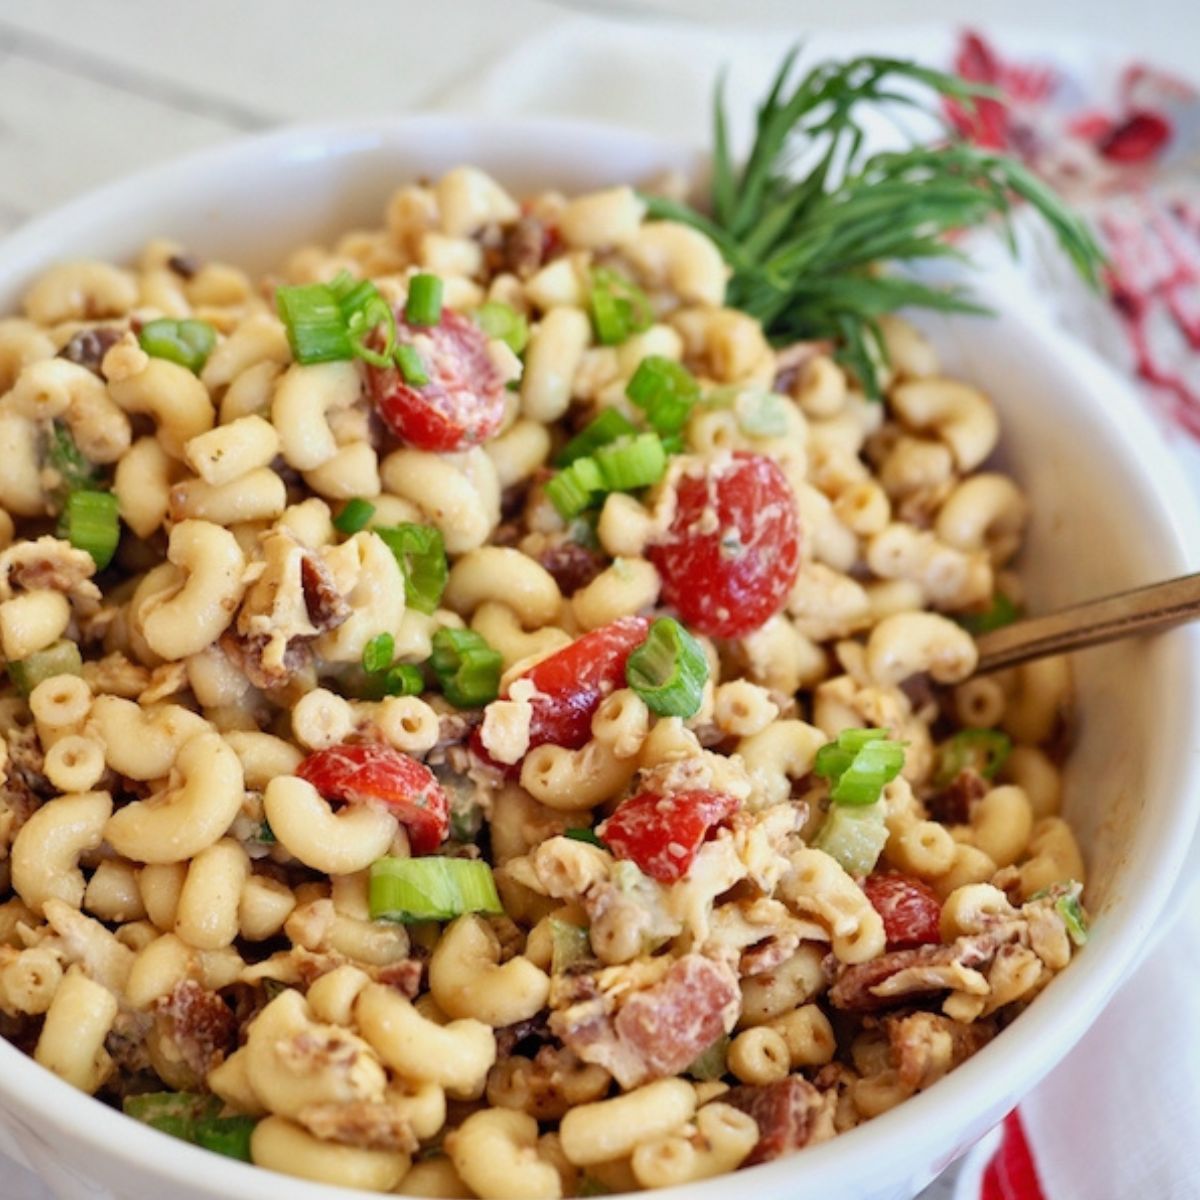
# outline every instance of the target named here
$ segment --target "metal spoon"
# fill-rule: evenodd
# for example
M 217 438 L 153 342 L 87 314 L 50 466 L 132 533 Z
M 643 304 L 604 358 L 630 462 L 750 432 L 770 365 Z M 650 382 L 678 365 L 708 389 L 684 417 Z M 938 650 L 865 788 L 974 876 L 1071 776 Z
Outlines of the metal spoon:
M 1028 661 L 1132 636 L 1154 632 L 1200 617 L 1200 574 L 1193 574 L 1080 604 L 1048 614 L 1018 621 L 981 635 L 976 640 L 979 656 L 975 674 L 987 673 Z

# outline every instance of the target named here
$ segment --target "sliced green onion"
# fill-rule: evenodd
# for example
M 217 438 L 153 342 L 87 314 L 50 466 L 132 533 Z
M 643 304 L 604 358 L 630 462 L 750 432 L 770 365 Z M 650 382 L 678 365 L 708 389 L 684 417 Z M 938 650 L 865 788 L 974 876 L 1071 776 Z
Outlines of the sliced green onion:
M 585 1173 L 578 1184 L 577 1195 L 582 1198 L 601 1196 L 613 1194 L 613 1189 L 607 1186 L 595 1177 L 589 1174 Z
M 388 669 L 384 674 L 383 694 L 388 696 L 399 695 L 419 695 L 424 691 L 425 681 L 419 667 L 412 664 L 397 664 Z
M 387 545 L 399 563 L 405 580 L 406 603 L 421 613 L 431 614 L 435 611 L 445 588 L 448 572 L 443 536 L 437 527 L 412 523 L 402 523 L 396 526 L 378 527 L 373 530 Z
M 27 697 L 37 685 L 47 679 L 66 674 L 78 676 L 82 674 L 82 660 L 78 646 L 72 642 L 61 640 L 31 654 L 24 659 L 7 662 L 7 673 L 19 692 Z
M 626 681 L 652 712 L 660 716 L 690 718 L 699 711 L 709 672 L 707 658 L 699 642 L 674 618 L 666 617 L 654 620 L 645 641 L 629 655 L 626 665 Z
M 830 795 L 835 804 L 857 806 L 872 805 L 878 800 L 884 786 L 898 775 L 903 767 L 905 757 L 904 744 L 887 740 L 888 729 L 854 729 L 841 731 L 835 742 L 823 746 L 817 751 L 813 772 L 831 783 Z
M 285 326 L 294 359 L 301 364 L 346 360 L 356 357 L 380 367 L 389 366 L 396 348 L 396 324 L 394 311 L 371 281 L 355 279 L 344 270 L 331 282 L 277 288 L 276 308 Z M 384 343 L 378 350 L 368 343 L 382 326 Z
M 1020 616 L 1020 609 L 1004 593 L 996 592 L 993 597 L 992 603 L 988 610 L 981 613 L 964 613 L 956 616 L 956 621 L 972 635 L 977 636 L 1012 623 Z
M 421 273 L 411 277 L 405 310 L 405 318 L 409 324 L 420 326 L 436 326 L 441 320 L 443 285 L 440 277 L 427 273 Z
M 359 532 L 366 527 L 376 512 L 376 507 L 365 499 L 359 498 L 353 498 L 347 502 L 333 522 L 335 529 L 348 536 Z
M 1008 757 L 1012 748 L 1011 738 L 1001 730 L 987 729 L 969 729 L 960 731 L 941 745 L 938 755 L 938 767 L 934 781 L 936 787 L 945 787 L 964 769 L 973 769 L 986 779 L 993 779 Z
M 782 437 L 788 432 L 789 425 L 787 408 L 790 402 L 774 392 L 742 391 L 735 402 L 734 410 L 740 429 L 749 437 Z
M 730 1041 L 729 1035 L 722 1035 L 704 1051 L 686 1068 L 684 1073 L 693 1079 L 702 1082 L 708 1082 L 720 1079 L 727 1072 L 727 1057 Z
M 563 834 L 566 838 L 595 846 L 605 850 L 609 849 L 593 828 L 588 827 L 573 827 L 565 830 Z
M 651 355 L 641 361 L 626 388 L 626 394 L 646 415 L 651 426 L 658 434 L 666 436 L 677 434 L 683 429 L 700 394 L 699 383 L 681 363 L 661 356 Z
M 491 648 L 479 634 L 469 629 L 440 628 L 435 634 L 432 643 L 433 652 L 429 662 L 448 701 L 458 708 L 481 708 L 497 697 L 503 660 L 499 652 Z
M 396 362 L 406 383 L 414 387 L 424 386 L 430 381 L 419 353 L 415 347 L 407 343 L 399 343 L 395 349 L 394 356 Z
M 110 563 L 118 545 L 120 534 L 117 497 L 113 493 L 79 489 L 68 494 L 62 518 L 63 531 L 73 547 L 87 551 L 93 559 L 98 569 L 102 569 Z
M 182 1140 L 193 1141 L 197 1123 L 215 1118 L 222 1108 L 221 1102 L 215 1095 L 169 1092 L 161 1092 L 127 1096 L 122 1105 L 125 1115 Z
M 47 466 L 57 473 L 59 480 L 57 490 L 65 507 L 66 497 L 70 492 L 94 488 L 98 478 L 97 470 L 78 448 L 68 427 L 56 421 L 52 427 L 46 449 L 45 461 Z
M 618 409 L 609 408 L 604 410 L 579 433 L 568 442 L 556 459 L 557 466 L 564 467 L 581 458 L 592 455 L 596 450 L 624 436 L 636 433 L 636 428 Z
M 335 298 L 342 314 L 352 355 L 380 368 L 390 366 L 396 346 L 397 329 L 394 311 L 370 279 L 355 280 L 347 271 L 343 271 L 328 285 Z M 378 350 L 369 344 L 369 340 L 381 326 L 383 330 L 383 344 Z
M 260 844 L 267 845 L 277 844 L 277 839 L 268 821 L 265 818 L 260 824 L 254 836 L 253 840 Z
M 420 695 L 425 691 L 425 678 L 420 668 L 412 664 L 395 664 L 378 671 L 366 673 L 365 677 L 360 686 L 351 685 L 347 690 L 365 700 L 380 700 L 389 696 Z
M 630 439 L 626 439 L 598 448 L 593 457 L 603 476 L 607 491 L 629 491 L 657 483 L 666 471 L 666 454 L 659 436 L 652 433 L 644 433 Z
M 593 457 L 583 457 L 576 460 L 545 483 L 545 494 L 565 521 L 577 516 L 592 504 L 594 499 L 605 491 L 605 480 L 600 468 Z
M 363 648 L 361 662 L 363 670 L 371 674 L 384 671 L 391 665 L 395 650 L 395 642 L 392 633 L 384 632 L 369 640 Z
M 574 965 L 591 957 L 591 949 L 588 929 L 556 918 L 550 918 L 550 927 L 552 956 L 551 963 L 551 974 L 561 974 Z
M 138 336 L 140 347 L 150 356 L 164 359 L 185 367 L 194 373 L 199 374 L 216 345 L 217 335 L 213 326 L 203 320 L 161 318 L 149 322 L 142 326 Z
M 480 804 L 471 799 L 459 800 L 455 791 L 449 787 L 445 787 L 450 800 L 449 823 L 449 831 L 451 840 L 461 843 L 473 843 L 483 828 L 484 820 L 484 813 Z
M 200 1147 L 231 1158 L 247 1162 L 251 1161 L 250 1147 L 252 1134 L 258 1122 L 254 1118 L 238 1115 L 207 1118 L 198 1121 L 194 1127 L 192 1140 Z
M 293 357 L 297 363 L 306 364 L 352 359 L 354 352 L 345 317 L 335 294 L 327 284 L 315 283 L 275 289 L 276 308 L 286 330 Z
M 869 807 L 850 807 L 840 804 L 832 806 L 813 843 L 814 847 L 830 855 L 851 875 L 858 876 L 869 874 L 874 868 L 889 836 L 883 805 L 877 802 Z
M 369 884 L 370 919 L 409 922 L 449 920 L 470 912 L 500 915 L 503 911 L 490 865 L 480 860 L 427 856 L 407 859 L 384 857 L 371 865 Z
M 521 354 L 528 342 L 529 330 L 527 318 L 507 304 L 497 301 L 488 301 L 473 313 L 475 321 L 488 337 L 504 341 L 515 354 Z
M 593 324 L 598 341 L 606 345 L 614 345 L 625 341 L 631 336 L 648 328 L 653 322 L 653 310 L 647 297 L 636 285 L 613 270 L 606 268 L 597 268 L 592 272 L 589 293 L 589 303 Z
M 347 325 L 349 340 L 355 356 L 377 367 L 385 368 L 391 365 L 396 347 L 395 318 L 394 312 L 384 299 L 377 292 L 364 307 L 353 312 L 349 317 Z M 383 349 L 377 351 L 367 341 L 381 324 L 385 330 L 385 341 Z
M 1088 926 L 1087 919 L 1079 899 L 1078 891 L 1079 885 L 1073 884 L 1073 890 L 1058 898 L 1054 907 L 1063 920 L 1072 942 L 1077 946 L 1082 946 L 1088 941 Z

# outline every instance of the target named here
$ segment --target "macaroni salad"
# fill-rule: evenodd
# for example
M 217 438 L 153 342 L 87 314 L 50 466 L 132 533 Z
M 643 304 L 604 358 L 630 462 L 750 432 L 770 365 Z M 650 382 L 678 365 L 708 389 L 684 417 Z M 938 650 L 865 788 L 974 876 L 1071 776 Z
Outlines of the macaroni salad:
M 0 1033 L 64 1080 L 179 1138 L 308 1180 L 405 1195 L 551 1198 L 664 1187 L 751 1166 L 836 1136 L 930 1086 L 1001 1032 L 1086 940 L 1080 850 L 1058 811 L 1071 679 L 1061 659 L 976 678 L 974 633 L 1013 618 L 1022 596 L 1011 567 L 1030 513 L 1019 486 L 988 464 L 1000 427 L 985 393 L 941 374 L 933 348 L 904 321 L 883 318 L 882 399 L 869 398 L 824 342 L 771 346 L 756 319 L 724 304 L 728 268 L 711 240 L 687 224 L 650 218 L 633 188 L 516 200 L 482 170 L 465 166 L 391 196 L 383 228 L 300 249 L 265 281 L 158 240 L 132 266 L 63 262 L 32 283 L 19 316 L 0 321 L 0 735 Z

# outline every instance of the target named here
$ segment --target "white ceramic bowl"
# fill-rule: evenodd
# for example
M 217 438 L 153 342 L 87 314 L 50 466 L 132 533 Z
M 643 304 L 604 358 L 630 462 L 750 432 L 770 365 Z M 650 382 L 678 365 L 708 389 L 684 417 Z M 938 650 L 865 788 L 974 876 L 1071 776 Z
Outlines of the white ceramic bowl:
M 825 1200 L 898 1200 L 912 1195 L 991 1127 L 1083 1034 L 1161 924 L 1188 855 L 1200 802 L 1200 632 L 1180 630 L 1155 640 L 1093 650 L 1077 658 L 1078 740 L 1068 771 L 1067 813 L 1080 836 L 1090 865 L 1089 902 L 1096 915 L 1092 940 L 1078 960 L 995 1042 L 926 1093 L 843 1137 L 731 1180 L 718 1179 L 684 1190 L 694 1200 L 748 1187 L 763 1198 L 818 1194 Z M 384 201 L 395 184 L 465 162 L 480 163 L 517 191 L 548 186 L 571 190 L 645 178 L 664 167 L 695 167 L 694 153 L 615 129 L 563 123 L 490 124 L 447 118 L 390 119 L 294 130 L 233 144 L 107 187 L 28 226 L 0 246 L 0 313 L 13 310 L 25 282 L 56 259 L 80 256 L 126 259 L 154 234 L 178 237 L 199 252 L 267 269 L 299 243 L 380 221 Z M 1195 569 L 1200 526 L 1189 491 L 1128 388 L 1084 350 L 1003 310 L 992 320 L 936 320 L 927 324 L 950 369 L 986 386 L 1003 413 L 1003 455 L 1033 499 L 1034 523 L 1024 564 L 1034 608 L 1050 607 Z M 6 1043 L 0 1042 L 0 1133 L 63 1200 L 246 1200 L 283 1194 L 294 1200 L 347 1200 L 353 1193 L 277 1177 L 190 1147 L 138 1124 L 63 1084 Z

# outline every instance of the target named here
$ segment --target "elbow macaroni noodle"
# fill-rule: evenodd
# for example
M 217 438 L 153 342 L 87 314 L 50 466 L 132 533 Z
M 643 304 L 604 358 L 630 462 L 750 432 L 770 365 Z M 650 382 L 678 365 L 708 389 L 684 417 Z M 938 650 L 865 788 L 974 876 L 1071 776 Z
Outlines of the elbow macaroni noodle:
M 939 1075 L 997 1031 L 1072 955 L 1067 916 L 1085 866 L 1062 809 L 1061 734 L 1071 706 L 1070 668 L 1060 658 L 975 678 L 976 646 L 958 619 L 1020 592 L 1010 567 L 1033 513 L 1017 482 L 988 465 L 1001 426 L 983 391 L 942 375 L 933 348 L 903 320 L 880 320 L 890 359 L 882 404 L 870 401 L 824 346 L 771 347 L 756 320 L 725 305 L 726 263 L 703 233 L 655 219 L 632 187 L 518 202 L 481 169 L 462 167 L 391 197 L 384 229 L 302 249 L 260 289 L 232 264 L 194 263 L 181 246 L 155 241 L 131 268 L 84 260 L 53 266 L 26 292 L 23 317 L 0 320 L 0 653 L 24 669 L 74 642 L 82 656 L 0 694 L 0 1016 L 49 1071 L 112 1103 L 133 1071 L 156 1073 L 163 1089 L 202 1092 L 251 1123 L 253 1163 L 315 1182 L 408 1195 L 553 1198 L 696 1182 L 779 1152 L 778 1110 L 804 1108 L 809 1141 L 868 1119 L 920 1089 L 901 1068 L 900 1045 L 922 1046 Z M 736 453 L 777 464 L 801 529 L 798 566 L 775 612 L 740 637 L 698 638 L 709 671 L 697 712 L 672 717 L 623 675 L 597 683 L 579 639 L 669 612 L 669 573 L 660 557 L 685 471 L 725 471 Z M 333 278 L 341 268 L 373 281 L 400 312 L 415 272 L 437 272 L 464 328 L 483 299 L 508 305 L 530 328 L 521 354 L 479 333 L 480 357 L 504 389 L 494 430 L 441 451 L 393 434 L 364 362 L 296 363 L 269 289 Z M 695 408 L 661 485 L 606 495 L 589 522 L 563 522 L 544 487 L 564 443 L 605 408 L 644 425 L 625 388 L 649 355 L 679 363 L 729 402 Z M 367 774 L 329 787 L 305 765 L 349 745 L 426 764 L 449 799 L 448 842 L 432 852 L 491 865 L 504 910 L 403 925 L 371 919 L 369 868 L 380 858 L 427 858 L 413 813 L 431 798 Z M 817 769 L 822 746 L 857 727 L 885 728 L 907 747 L 902 774 L 865 810 L 879 865 L 848 868 L 823 833 L 837 807 Z M 124 536 L 102 575 L 85 552 L 43 532 L 64 503 L 50 437 L 69 437 L 117 504 Z M 443 629 L 481 637 L 499 658 L 501 698 L 486 714 L 454 708 L 430 663 Z M 726 815 L 698 832 L 670 825 L 657 867 L 624 844 L 614 811 L 639 792 L 661 807 L 719 793 Z M 600 344 L 588 309 L 595 269 L 612 269 L 647 293 L 654 321 L 617 344 Z M 430 604 L 378 529 L 432 525 L 446 549 L 446 585 Z M 204 319 L 216 344 L 198 372 L 145 351 L 135 333 L 147 319 Z M 938 911 L 918 950 L 901 943 L 875 888 L 910 887 Z M 1015 743 L 997 772 L 950 768 L 947 731 L 982 731 Z M 750 401 L 773 389 L 778 406 L 769 434 L 748 421 Z M 103 343 L 95 364 L 60 349 L 77 336 Z M 372 689 L 395 668 L 418 668 L 415 687 Z M 574 705 L 574 733 L 554 732 L 562 698 Z M 656 837 L 653 815 L 625 838 Z

